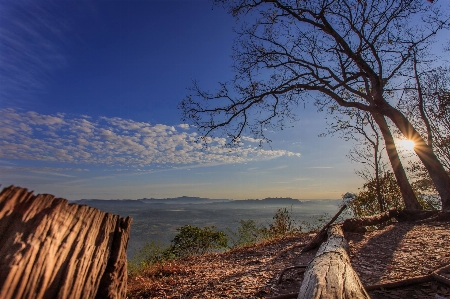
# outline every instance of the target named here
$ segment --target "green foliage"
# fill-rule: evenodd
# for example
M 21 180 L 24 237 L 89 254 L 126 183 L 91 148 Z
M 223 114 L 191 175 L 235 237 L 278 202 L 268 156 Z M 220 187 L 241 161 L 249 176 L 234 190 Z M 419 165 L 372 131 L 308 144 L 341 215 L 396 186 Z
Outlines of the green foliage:
M 128 269 L 131 274 L 138 273 L 145 269 L 159 265 L 169 260 L 192 255 L 199 255 L 226 248 L 228 248 L 228 242 L 226 234 L 220 231 L 217 231 L 215 227 L 209 227 L 201 228 L 194 226 L 186 225 L 177 229 L 178 233 L 171 242 L 171 245 L 165 247 L 160 245 L 153 241 L 143 246 L 133 257 L 128 263 Z
M 214 226 L 210 227 L 201 228 L 189 225 L 186 225 L 177 229 L 178 233 L 171 242 L 172 243 L 168 250 L 173 257 L 181 257 L 195 255 L 199 255 L 227 248 L 228 244 L 227 236 L 224 232 L 218 231 Z
M 296 227 L 295 221 L 292 219 L 291 214 L 286 208 L 279 208 L 273 218 L 273 222 L 269 226 L 267 233 L 269 238 L 274 238 L 287 236 L 301 231 L 301 227 Z
M 228 230 L 229 239 L 231 243 L 231 248 L 236 248 L 240 247 L 247 246 L 263 241 L 265 239 L 264 236 L 265 228 L 253 220 L 241 220 L 240 225 L 235 232 L 229 229 Z
M 301 228 L 296 226 L 295 221 L 291 218 L 291 213 L 288 209 L 284 208 L 283 209 L 279 208 L 273 217 L 273 222 L 267 227 L 258 223 L 253 220 L 241 220 L 236 232 L 229 230 L 228 231 L 230 238 L 232 248 L 235 248 L 252 245 L 267 240 L 292 235 L 301 231 Z
M 196 226 L 186 225 L 177 229 L 178 232 L 168 247 L 163 247 L 154 242 L 148 243 L 135 254 L 128 264 L 128 269 L 131 274 L 142 272 L 142 270 L 159 265 L 169 260 L 194 255 L 200 255 L 224 249 L 230 248 L 227 242 L 231 241 L 231 248 L 235 248 L 252 245 L 263 241 L 269 239 L 282 237 L 294 234 L 301 231 L 301 227 L 296 227 L 295 222 L 292 218 L 290 210 L 285 209 L 278 209 L 273 218 L 273 222 L 267 227 L 260 224 L 253 220 L 241 220 L 240 225 L 235 232 L 228 230 L 229 234 L 217 230 L 214 226 L 201 228 Z
M 147 243 L 133 256 L 131 260 L 128 261 L 128 270 L 131 274 L 138 273 L 143 270 L 153 265 L 161 263 L 165 261 L 169 258 L 167 249 L 154 241 L 150 241 L 152 242 Z
M 355 217 L 360 217 L 369 216 L 381 213 L 377 199 L 376 188 L 376 180 L 374 179 L 363 185 L 362 191 L 358 193 L 356 197 L 347 204 Z M 401 192 L 394 175 L 392 172 L 389 171 L 384 173 L 380 178 L 381 193 L 384 199 L 385 206 L 387 210 L 392 209 L 403 209 L 405 208 Z M 418 189 L 414 189 L 420 205 L 425 209 L 435 209 L 433 205 L 421 194 Z
M 363 185 L 363 189 L 357 195 L 353 200 L 348 203 L 349 208 L 355 217 L 361 217 L 373 215 L 381 213 L 378 201 L 376 200 L 377 196 L 376 189 L 376 180 L 374 179 Z M 386 172 L 384 175 L 380 176 L 380 181 L 381 193 L 384 199 L 386 209 L 404 209 L 404 204 L 400 190 L 394 175 L 392 172 Z

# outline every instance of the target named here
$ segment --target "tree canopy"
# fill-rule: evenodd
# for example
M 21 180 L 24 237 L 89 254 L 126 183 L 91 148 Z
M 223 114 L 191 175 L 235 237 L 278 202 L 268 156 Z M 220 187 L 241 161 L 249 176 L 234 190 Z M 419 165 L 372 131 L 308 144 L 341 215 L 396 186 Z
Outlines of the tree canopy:
M 444 175 L 445 171 L 433 151 L 410 121 L 389 100 L 405 82 L 405 72 L 416 51 L 430 44 L 434 35 L 440 30 L 447 29 L 449 21 L 446 9 L 423 0 L 329 0 L 307 1 L 281 0 L 215 0 L 216 4 L 224 6 L 233 15 L 246 20 L 238 31 L 233 53 L 235 76 L 230 82 L 221 83 L 217 92 L 206 92 L 196 82 L 189 96 L 180 103 L 184 120 L 189 121 L 199 129 L 205 137 L 215 132 L 229 138 L 229 146 L 238 143 L 244 132 L 249 132 L 262 141 L 267 140 L 264 131 L 274 127 L 281 129 L 296 119 L 295 110 L 301 101 L 314 98 L 318 107 L 330 107 L 339 106 L 368 112 L 375 118 L 383 133 L 390 133 L 385 117 L 390 119 L 404 136 L 417 142 L 416 152 L 429 173 L 443 201 L 443 209 L 450 209 L 450 179 Z M 411 202 L 410 208 L 418 207 L 417 203 Z

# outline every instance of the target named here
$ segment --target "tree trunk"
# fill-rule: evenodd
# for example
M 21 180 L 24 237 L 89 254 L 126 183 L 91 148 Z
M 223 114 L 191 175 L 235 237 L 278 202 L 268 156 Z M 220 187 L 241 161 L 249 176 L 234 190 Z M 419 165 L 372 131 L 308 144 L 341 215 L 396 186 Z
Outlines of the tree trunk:
M 0 195 L 0 299 L 16 299 L 71 298 L 76 299 L 93 298 L 120 299 L 126 297 L 127 283 L 127 266 L 126 251 L 131 223 L 130 217 L 123 218 L 86 206 L 75 204 L 70 204 L 64 199 L 45 194 L 34 195 L 26 189 L 12 186 L 3 190 Z
M 436 189 L 441 197 L 442 207 L 442 211 L 450 211 L 450 179 L 442 164 L 434 153 L 432 149 L 414 128 L 402 113 L 389 105 L 386 105 L 383 109 L 383 114 L 390 118 L 395 124 L 406 138 L 414 141 L 416 145 L 414 149 L 419 158 L 422 162 L 429 173 Z
M 304 275 L 304 279 L 300 288 L 298 299 L 310 299 L 314 298 L 329 299 L 339 299 L 343 298 L 350 299 L 359 299 L 370 298 L 360 280 L 357 274 L 352 268 L 348 254 L 348 245 L 343 235 L 342 228 L 338 225 L 330 227 L 328 231 L 328 240 L 322 244 L 313 260 L 309 265 Z
M 383 136 L 385 143 L 387 153 L 395 176 L 401 192 L 405 205 L 406 209 L 415 210 L 415 209 L 419 210 L 422 209 L 412 188 L 409 182 L 403 167 L 399 158 L 398 154 L 392 134 L 389 128 L 385 118 L 381 115 L 376 113 L 372 113 L 373 118 L 378 125 Z

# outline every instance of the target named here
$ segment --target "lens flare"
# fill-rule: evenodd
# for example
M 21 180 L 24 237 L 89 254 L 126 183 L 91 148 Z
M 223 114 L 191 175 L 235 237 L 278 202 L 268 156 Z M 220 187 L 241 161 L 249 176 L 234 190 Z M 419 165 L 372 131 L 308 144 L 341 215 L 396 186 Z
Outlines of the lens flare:
M 405 149 L 409 151 L 414 151 L 415 143 L 414 141 L 410 140 L 401 140 L 400 145 Z

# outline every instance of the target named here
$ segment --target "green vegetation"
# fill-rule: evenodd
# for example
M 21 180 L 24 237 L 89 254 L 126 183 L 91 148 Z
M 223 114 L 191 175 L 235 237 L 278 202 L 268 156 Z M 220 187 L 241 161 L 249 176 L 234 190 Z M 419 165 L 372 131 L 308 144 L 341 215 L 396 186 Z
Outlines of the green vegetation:
M 380 207 L 378 201 L 377 202 L 376 180 L 372 179 L 363 185 L 362 189 L 353 200 L 352 200 L 347 204 L 354 217 L 360 217 L 369 216 L 381 213 Z M 394 209 L 404 209 L 405 206 L 400 189 L 393 173 L 387 170 L 380 178 L 381 193 L 383 197 L 385 210 Z M 427 194 L 421 193 L 419 188 L 413 188 L 413 189 L 422 208 L 428 210 L 437 209 L 439 203 L 432 202 L 432 200 L 428 198 Z
M 296 225 L 289 210 L 279 208 L 273 217 L 273 222 L 266 226 L 260 224 L 253 220 L 241 220 L 236 231 L 227 230 L 228 234 L 217 230 L 214 226 L 201 228 L 196 226 L 186 225 L 177 229 L 177 233 L 169 246 L 165 247 L 153 242 L 148 243 L 135 254 L 128 264 L 128 269 L 131 274 L 137 274 L 148 268 L 157 267 L 166 262 L 174 259 L 220 251 L 238 248 L 255 244 L 272 239 L 286 237 L 301 232 L 301 228 Z
M 200 255 L 211 252 L 227 248 L 229 244 L 225 232 L 217 231 L 215 227 L 209 227 L 201 228 L 189 225 L 186 225 L 177 229 L 178 233 L 171 242 L 172 244 L 168 249 L 170 255 L 176 258 L 195 255 Z
M 254 220 L 241 220 L 239 224 L 240 224 L 236 231 L 233 231 L 229 229 L 227 230 L 228 232 L 229 241 L 231 244 L 230 248 L 235 248 L 247 246 L 261 242 L 265 239 L 265 232 L 264 227 L 259 224 Z
M 273 221 L 269 226 L 268 230 L 266 233 L 269 239 L 274 238 L 282 237 L 294 234 L 301 231 L 301 228 L 295 226 L 295 221 L 292 219 L 291 214 L 286 208 L 282 209 L 278 209 L 274 217 L 273 216 Z

